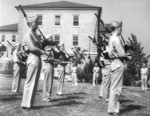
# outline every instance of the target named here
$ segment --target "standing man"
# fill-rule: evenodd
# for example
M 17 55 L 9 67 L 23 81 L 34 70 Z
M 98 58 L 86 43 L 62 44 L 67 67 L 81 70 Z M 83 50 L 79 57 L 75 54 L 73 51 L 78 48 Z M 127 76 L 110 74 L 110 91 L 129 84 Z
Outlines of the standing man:
M 93 68 L 93 87 L 95 87 L 95 83 L 97 87 L 98 84 L 98 79 L 100 71 L 100 68 L 99 68 L 97 63 L 95 63 L 95 66 Z
M 60 51 L 60 58 L 59 56 L 60 61 L 57 67 L 58 78 L 57 87 L 57 95 L 61 95 L 59 96 L 63 95 L 63 90 L 65 75 L 65 66 L 67 65 L 67 61 L 69 61 L 69 58 L 66 58 L 66 56 L 64 52 Z
M 122 31 L 122 23 L 120 23 L 115 21 L 111 23 L 112 29 L 112 34 L 109 41 L 109 56 L 111 60 L 111 81 L 109 98 L 108 109 L 108 113 L 110 114 L 117 115 L 119 112 L 120 107 L 118 106 L 120 106 L 119 101 L 119 97 L 121 93 L 123 80 L 124 66 L 123 60 L 126 58 L 127 58 L 125 52 L 123 42 L 120 37 L 120 35 Z
M 148 68 L 147 68 L 145 63 L 144 63 L 142 68 L 140 69 L 141 79 L 141 87 L 144 92 L 144 90 L 147 91 L 147 82 L 148 78 L 147 80 L 148 76 Z
M 102 82 L 100 88 L 100 92 L 99 97 L 102 98 L 104 98 L 102 99 L 106 102 L 104 103 L 108 103 L 109 99 L 110 86 L 111 82 L 111 74 L 110 65 L 110 61 L 106 56 L 105 58 L 105 53 L 108 53 L 108 46 L 107 44 L 106 48 L 105 52 L 104 50 L 100 58 L 100 63 L 102 67 L 101 72 L 102 70 Z
M 72 86 L 78 86 L 78 82 L 77 71 L 77 63 L 73 63 L 73 67 L 72 65 L 71 69 L 72 83 L 73 83 Z
M 26 80 L 24 85 L 24 89 L 22 101 L 21 106 L 25 109 L 29 109 L 33 107 L 33 105 L 37 88 L 39 78 L 41 69 L 41 59 L 40 55 L 44 54 L 48 55 L 48 53 L 40 48 L 42 48 L 42 45 L 40 39 L 37 37 L 36 30 L 38 26 L 38 20 L 37 16 L 35 16 L 30 18 L 29 19 L 28 21 L 30 30 L 28 31 L 23 39 L 24 44 L 25 44 L 30 52 L 27 59 L 27 69 Z
M 54 74 L 54 55 L 52 45 L 49 45 L 45 47 L 45 49 L 49 54 L 49 56 L 45 55 L 44 54 L 43 69 L 44 76 L 43 87 L 43 92 L 42 101 L 49 102 L 50 102 L 51 99 L 50 98 L 52 93 L 52 89 Z
M 20 75 L 21 77 L 21 72 L 24 64 L 26 63 L 22 61 L 19 59 L 19 53 L 21 46 L 21 45 L 22 44 L 18 43 L 17 42 L 16 47 L 13 53 L 13 59 L 14 63 L 13 68 L 14 72 L 13 70 L 13 74 L 12 89 L 13 94 L 14 93 L 18 93 L 19 91 L 20 82 L 21 78 Z

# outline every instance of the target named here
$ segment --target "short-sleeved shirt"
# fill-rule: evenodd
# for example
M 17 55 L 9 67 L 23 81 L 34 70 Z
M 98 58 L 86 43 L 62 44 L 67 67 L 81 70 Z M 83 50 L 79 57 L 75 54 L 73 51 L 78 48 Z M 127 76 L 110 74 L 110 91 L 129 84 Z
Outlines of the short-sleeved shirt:
M 124 46 L 123 42 L 122 41 L 119 36 L 120 35 L 115 34 L 117 33 L 112 33 L 112 36 L 110 37 L 109 44 L 109 57 L 112 58 L 121 57 L 125 57 L 126 56 L 125 51 L 123 46 Z
M 142 68 L 140 69 L 141 75 L 147 75 L 148 73 L 148 68 Z

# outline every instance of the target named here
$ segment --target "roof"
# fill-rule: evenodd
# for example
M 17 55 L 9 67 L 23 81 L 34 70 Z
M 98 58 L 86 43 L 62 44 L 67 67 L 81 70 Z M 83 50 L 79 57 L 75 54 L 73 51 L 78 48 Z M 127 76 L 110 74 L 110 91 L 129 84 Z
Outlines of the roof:
M 18 24 L 16 23 L 17 24 L 12 24 L 8 25 L 0 26 L 0 31 L 13 31 L 17 32 L 18 30 Z
M 31 9 L 29 10 L 36 9 L 40 9 L 42 10 L 45 9 L 43 10 L 48 9 L 92 9 L 90 10 L 95 9 L 101 9 L 101 7 L 97 6 L 88 5 L 84 4 L 71 2 L 65 1 L 59 1 L 55 2 L 51 2 L 38 4 L 26 5 L 21 6 L 25 9 Z M 19 6 L 16 6 L 17 9 L 19 9 Z

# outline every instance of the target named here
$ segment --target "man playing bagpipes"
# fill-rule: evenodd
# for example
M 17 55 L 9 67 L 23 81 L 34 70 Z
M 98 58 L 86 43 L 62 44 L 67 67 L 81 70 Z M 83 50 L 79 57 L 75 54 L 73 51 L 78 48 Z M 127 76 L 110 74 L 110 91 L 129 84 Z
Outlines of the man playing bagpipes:
M 52 89 L 54 74 L 54 63 L 58 63 L 59 61 L 59 59 L 54 59 L 56 58 L 55 54 L 56 56 L 56 51 L 54 51 L 54 44 L 50 44 L 46 46 L 45 49 L 49 54 L 47 57 L 47 55 L 43 55 L 43 71 L 44 75 L 43 86 L 43 90 L 42 101 L 49 102 L 50 102 L 51 98 L 50 98 L 52 93 Z M 53 39 L 52 36 L 49 35 L 47 38 L 48 41 L 52 43 L 53 43 Z M 58 55 L 59 55 L 58 51 L 57 54 Z
M 20 53 L 21 45 L 20 43 L 16 43 L 15 47 L 13 46 L 14 47 L 13 50 L 14 48 L 13 55 L 13 59 L 14 63 L 13 68 L 13 74 L 12 89 L 13 94 L 14 93 L 18 93 L 19 91 L 20 82 L 21 78 L 21 73 L 23 68 L 25 64 L 25 62 L 24 62 L 19 58 L 21 57 L 19 51 Z
M 63 95 L 64 80 L 65 78 L 65 66 L 70 62 L 70 58 L 71 58 L 67 52 L 65 51 L 64 46 L 62 46 L 58 49 L 60 50 L 59 54 L 60 52 L 59 58 L 60 62 L 58 63 L 57 70 L 58 75 L 57 90 L 57 95 L 61 95 L 59 96 Z
M 34 100 L 39 78 L 41 70 L 41 57 L 39 56 L 46 54 L 44 55 L 49 55 L 48 52 L 44 51 L 42 48 L 42 44 L 39 38 L 37 37 L 36 30 L 38 26 L 38 20 L 37 16 L 33 16 L 35 17 L 28 18 L 29 28 L 30 28 L 23 39 L 23 41 L 26 47 L 27 47 L 30 52 L 27 59 L 26 64 L 27 62 L 27 69 L 26 80 L 24 85 L 24 89 L 22 101 L 22 105 L 21 103 L 22 108 L 29 109 L 33 107 Z

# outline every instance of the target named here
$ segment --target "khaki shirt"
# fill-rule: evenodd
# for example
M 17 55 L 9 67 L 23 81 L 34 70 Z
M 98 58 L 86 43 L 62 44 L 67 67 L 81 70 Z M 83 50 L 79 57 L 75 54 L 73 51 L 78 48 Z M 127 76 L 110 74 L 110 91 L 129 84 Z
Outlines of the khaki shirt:
M 28 56 L 27 63 L 28 64 L 37 65 L 38 67 L 40 62 L 41 64 L 41 59 L 40 55 L 42 55 L 44 51 L 41 49 L 42 47 L 41 41 L 39 39 L 32 31 L 31 28 L 26 34 L 24 38 L 23 37 L 23 41 L 22 45 L 23 43 L 25 47 L 28 48 L 28 49 L 30 52 Z
M 115 33 L 112 33 L 112 36 L 110 37 L 109 44 L 109 53 L 108 51 L 109 55 L 110 58 L 125 57 L 126 56 L 123 43 L 122 40 L 123 39 L 119 39 L 121 38 Z
M 31 53 L 35 54 L 36 55 L 41 55 L 43 51 L 41 48 L 42 48 L 42 44 L 41 43 L 40 38 L 37 37 L 36 34 L 33 33 L 31 29 L 26 33 L 26 34 L 24 38 L 23 37 L 23 41 L 25 45 L 26 47 L 27 45 L 27 47 Z

